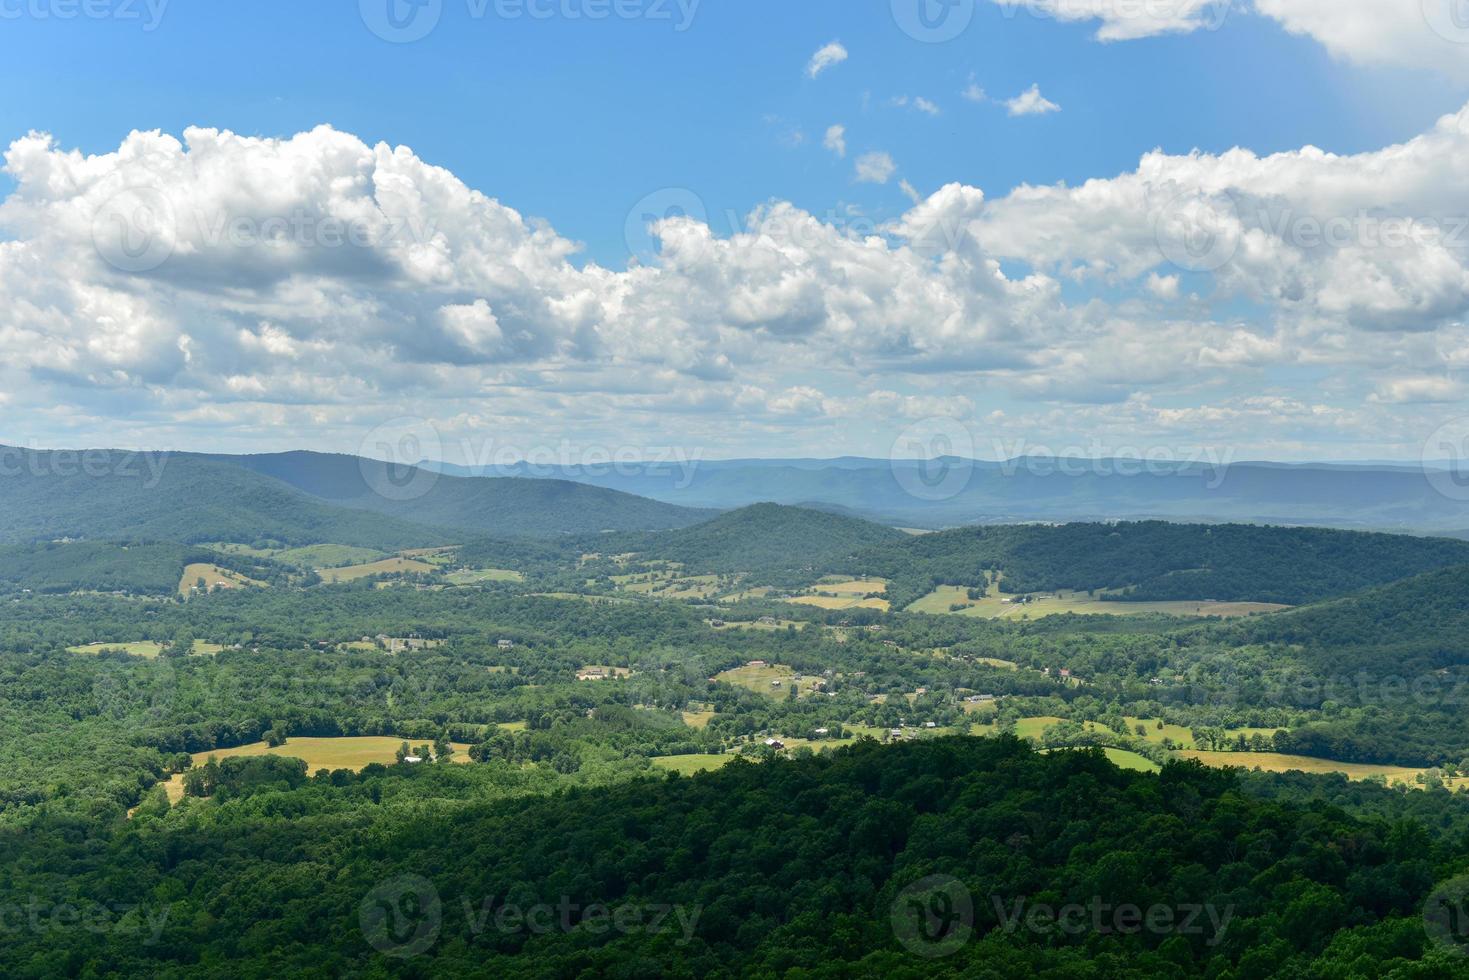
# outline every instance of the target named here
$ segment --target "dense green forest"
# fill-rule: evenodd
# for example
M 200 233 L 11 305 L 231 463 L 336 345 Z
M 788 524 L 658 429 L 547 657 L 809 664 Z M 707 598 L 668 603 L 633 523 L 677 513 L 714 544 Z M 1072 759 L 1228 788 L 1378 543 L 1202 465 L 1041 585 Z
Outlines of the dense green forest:
M 675 530 L 489 538 L 473 533 L 409 564 L 331 584 L 311 566 L 391 557 L 393 548 L 296 547 L 288 536 L 169 542 L 129 536 L 0 547 L 0 927 L 10 907 L 42 909 L 0 949 L 0 975 L 337 975 L 1014 976 L 1452 976 L 1459 951 L 1421 917 L 1434 889 L 1469 866 L 1469 649 L 1469 570 L 1455 541 L 1288 529 L 1141 524 L 973 529 L 916 536 L 838 515 L 768 504 Z M 1116 606 L 1189 578 L 1236 597 L 1291 599 L 1299 608 L 1239 619 L 1069 614 L 999 620 L 902 612 L 903 597 L 1000 574 L 1008 590 L 1127 582 Z M 1189 929 L 1032 928 L 1021 912 L 1089 905 L 1194 912 Z M 829 575 L 887 576 L 895 610 L 791 605 L 785 592 Z M 1397 767 L 1398 777 L 1239 773 L 1183 761 L 1195 749 L 1227 761 L 1307 757 L 1323 766 Z M 316 770 L 291 752 L 325 739 L 399 744 L 397 759 Z M 665 567 L 717 579 L 734 595 L 659 598 L 623 587 Z M 205 563 L 259 584 L 179 596 L 182 567 Z M 583 910 L 552 930 L 495 927 L 505 916 L 559 902 Z M 679 923 L 677 931 L 601 928 L 601 908 Z M 92 909 L 107 928 L 56 926 L 73 909 Z M 936 948 L 925 939 L 963 922 L 963 940 Z M 418 950 L 424 911 L 436 907 L 431 941 Z
M 986 572 L 1003 570 L 1001 590 L 1013 593 L 1053 590 L 1124 590 L 1118 600 L 1200 599 L 1243 600 L 1295 605 L 1341 595 L 1434 569 L 1469 562 L 1469 541 L 1307 528 L 1138 522 L 1134 523 L 1003 526 L 966 528 L 915 537 L 900 547 L 875 549 L 858 556 L 855 568 L 894 579 L 905 596 L 922 594 L 938 584 L 983 586 Z
M 1016 740 L 952 739 L 888 748 L 869 742 L 826 756 L 732 765 L 717 773 L 536 794 L 506 765 L 385 767 L 313 775 L 274 760 L 221 766 L 210 798 L 171 814 L 155 804 L 83 841 L 72 824 L 44 820 L 0 842 L 12 894 L 30 894 L 41 928 L 14 934 L 0 950 L 0 966 L 9 977 L 112 971 L 159 976 L 403 975 L 596 976 L 1207 976 L 1453 976 L 1463 967 L 1458 948 L 1425 928 L 1422 911 L 1436 885 L 1465 868 L 1463 847 L 1411 823 L 1303 799 L 1288 789 L 1273 800 L 1241 792 L 1234 775 L 1176 763 L 1155 777 L 1119 770 L 1096 753 L 1037 754 Z M 87 909 L 108 926 L 90 930 L 49 927 L 60 908 Z

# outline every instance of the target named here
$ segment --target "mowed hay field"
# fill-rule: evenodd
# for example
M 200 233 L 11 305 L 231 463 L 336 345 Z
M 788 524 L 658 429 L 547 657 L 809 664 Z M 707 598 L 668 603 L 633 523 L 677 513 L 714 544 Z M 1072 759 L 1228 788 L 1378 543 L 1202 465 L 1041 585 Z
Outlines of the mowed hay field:
M 179 595 L 186 597 L 191 596 L 202 578 L 206 592 L 221 588 L 265 587 L 266 583 L 255 580 L 212 564 L 196 563 L 185 566 L 179 585 Z
M 203 766 L 211 756 L 221 761 L 226 758 L 257 756 L 270 754 L 305 760 L 309 774 L 321 769 L 343 769 L 360 770 L 373 763 L 394 764 L 399 746 L 406 740 L 414 747 L 430 740 L 418 740 L 379 736 L 354 737 L 292 737 L 282 746 L 272 747 L 263 742 L 230 748 L 194 753 L 192 757 L 194 767 Z M 171 802 L 183 797 L 182 774 L 176 774 L 164 784 Z M 468 744 L 451 743 L 455 753 L 449 758 L 452 763 L 469 763 Z
M 1044 594 L 1026 603 L 1006 602 L 1012 596 L 1001 596 L 995 586 L 983 598 L 970 600 L 967 588 L 956 586 L 941 586 L 907 606 L 907 612 L 957 615 L 993 619 L 1033 619 L 1067 613 L 1086 615 L 1126 615 L 1162 614 L 1185 617 L 1237 617 L 1279 611 L 1290 607 L 1281 604 L 1246 602 L 1222 602 L 1210 600 L 1192 600 L 1141 602 L 1110 601 L 1082 592 L 1062 591 Z M 950 608 L 962 604 L 960 609 Z
M 1315 774 L 1340 773 L 1355 781 L 1373 776 L 1385 776 L 1390 783 L 1404 782 L 1412 784 L 1416 776 L 1426 770 L 1421 768 L 1339 762 L 1317 758 L 1276 753 L 1236 752 L 1221 752 L 1186 750 L 1175 753 L 1180 758 L 1196 759 L 1210 766 L 1219 768 L 1240 767 L 1275 772 L 1298 771 Z
M 95 655 L 108 650 L 119 650 L 129 655 L 150 659 L 158 657 L 165 648 L 164 644 L 153 641 L 137 641 L 133 642 L 102 642 L 69 647 L 68 652 L 76 654 Z M 212 656 L 224 650 L 224 645 L 195 640 L 190 653 L 197 656 Z
M 453 585 L 468 585 L 482 582 L 503 581 L 520 582 L 524 580 L 523 574 L 518 571 L 502 569 L 472 569 L 452 572 L 445 577 Z
M 353 580 L 377 575 L 406 574 L 417 574 L 435 571 L 436 566 L 420 560 L 398 557 L 373 562 L 336 568 L 318 568 L 317 572 L 326 583 L 334 583 Z

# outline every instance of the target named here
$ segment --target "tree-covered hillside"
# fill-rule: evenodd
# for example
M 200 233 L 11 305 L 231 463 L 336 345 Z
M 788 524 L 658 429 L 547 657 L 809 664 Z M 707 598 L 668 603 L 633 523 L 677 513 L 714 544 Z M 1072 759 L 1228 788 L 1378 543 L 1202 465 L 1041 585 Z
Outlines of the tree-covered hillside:
M 637 553 L 640 558 L 680 562 L 688 571 L 698 573 L 749 572 L 754 581 L 801 585 L 830 570 L 849 570 L 858 555 L 876 548 L 900 546 L 908 537 L 904 532 L 859 519 L 820 511 L 766 503 L 743 508 L 682 530 L 581 540 L 580 545 L 612 554 Z
M 473 535 L 548 537 L 588 532 L 643 530 L 684 527 L 707 519 L 715 512 L 681 507 L 615 491 L 566 481 L 507 478 L 458 477 L 351 456 L 302 452 L 268 455 L 211 457 L 283 482 L 330 503 L 451 530 L 462 536 Z
M 480 776 L 500 779 L 496 802 L 485 779 L 456 766 L 385 767 L 312 775 L 279 760 L 235 760 L 219 769 L 209 798 L 172 814 L 149 802 L 134 819 L 86 842 L 68 824 L 45 822 L 0 842 L 7 874 L 0 901 L 140 910 L 137 929 L 18 931 L 0 949 L 0 971 L 18 978 L 52 971 L 160 976 L 436 976 L 917 977 L 1453 976 L 1460 954 L 1425 931 L 1420 911 L 1437 883 L 1463 866 L 1457 847 L 1414 827 L 1352 817 L 1333 807 L 1246 797 L 1230 774 L 1178 763 L 1156 777 L 1119 770 L 1096 753 L 1036 754 L 1018 741 L 950 739 L 888 748 L 869 742 L 836 754 L 545 796 L 507 795 L 509 770 L 483 766 Z
M 388 550 L 447 543 L 452 536 L 424 525 L 329 505 L 277 480 L 244 469 L 186 454 L 149 454 L 102 450 L 79 453 L 6 450 L 20 460 L 0 471 L 0 542 L 19 543 L 67 538 L 168 541 L 184 543 L 273 541 L 293 546 L 329 542 Z
M 1115 598 L 1123 600 L 1212 599 L 1300 604 L 1341 595 L 1435 569 L 1469 563 L 1469 541 L 1323 529 L 1236 525 L 1191 525 L 1156 522 L 971 527 L 930 534 L 861 555 L 864 566 L 895 580 L 906 595 L 921 594 L 938 584 L 982 586 L 990 570 L 1003 571 L 1001 590 L 1014 593 L 1048 590 L 1128 590 Z

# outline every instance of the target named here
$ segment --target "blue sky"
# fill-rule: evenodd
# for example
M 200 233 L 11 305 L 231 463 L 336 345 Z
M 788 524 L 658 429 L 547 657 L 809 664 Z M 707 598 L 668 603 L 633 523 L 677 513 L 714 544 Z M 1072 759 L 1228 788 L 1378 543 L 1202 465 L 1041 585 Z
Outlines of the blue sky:
M 1458 142 L 1424 140 L 1469 103 L 1469 29 L 1435 28 L 1432 0 L 1194 0 L 953 0 L 967 27 L 940 44 L 914 39 L 899 23 L 938 1 L 618 0 L 632 16 L 590 19 L 600 0 L 425 0 L 416 22 L 407 0 L 316 3 L 89 0 L 0 0 L 0 145 L 17 143 L 0 184 L 0 241 L 11 241 L 12 282 L 29 266 L 67 271 L 11 301 L 9 331 L 17 347 L 55 351 L 8 367 L 13 411 L 0 440 L 276 448 L 285 443 L 343 449 L 383 418 L 424 418 L 446 433 L 480 430 L 640 446 L 693 441 L 711 455 L 882 452 L 905 430 L 955 420 L 972 432 L 980 456 L 1011 426 L 1031 443 L 1207 445 L 1280 458 L 1410 457 L 1463 397 L 1465 250 L 1457 240 L 1417 256 L 1363 242 L 1362 215 L 1451 223 L 1469 204 L 1434 175 L 1462 158 Z M 175 240 L 172 264 L 123 277 L 93 255 L 96 215 L 119 189 L 157 183 L 173 219 L 189 208 L 259 220 L 285 210 L 354 209 L 333 190 L 372 165 L 371 197 L 387 173 L 367 159 L 381 142 L 514 210 L 487 217 L 418 170 L 401 179 L 441 194 L 413 213 L 448 233 L 431 275 L 421 253 L 362 264 L 403 274 L 375 284 L 275 253 L 248 278 L 256 254 Z M 757 208 L 793 208 L 836 238 L 711 252 L 694 236 L 634 237 L 646 275 L 579 276 L 589 262 L 622 275 L 629 265 L 628 219 L 647 201 L 659 215 L 677 201 L 727 243 Z M 1159 214 L 1125 228 L 1130 203 L 1196 197 L 1210 222 L 1244 208 L 1223 264 L 1196 270 L 1137 253 L 1158 233 Z M 251 192 L 179 181 L 191 127 L 260 139 L 226 148 Z M 966 229 L 967 243 L 916 264 L 898 227 L 916 204 Z M 1326 251 L 1273 228 L 1266 215 L 1354 221 L 1353 241 Z M 1372 179 L 1396 147 L 1409 147 L 1415 179 L 1374 194 Z M 378 35 L 389 5 L 427 36 L 400 44 Z M 494 247 L 522 256 L 499 267 L 484 254 L 502 216 L 516 227 Z M 94 212 L 81 252 L 60 230 L 84 206 Z M 888 242 L 879 269 L 850 244 L 873 230 Z M 1006 105 L 1032 88 L 1054 111 L 1018 115 Z M 155 130 L 184 144 L 141 151 L 128 134 Z M 813 74 L 812 56 L 835 43 L 845 56 Z M 884 155 L 877 178 L 858 179 L 866 154 Z M 305 294 L 322 310 L 294 315 L 287 307 Z M 302 137 L 325 125 L 354 143 Z M 1040 200 L 1015 188 L 1051 187 Z
M 1233 13 L 1219 30 L 1099 45 L 1092 22 L 1067 24 L 981 2 L 968 29 L 949 43 L 919 43 L 902 32 L 885 5 L 833 0 L 702 0 L 686 27 L 679 7 L 644 4 L 650 16 L 631 20 L 511 19 L 472 15 L 472 0 L 446 0 L 436 29 L 418 43 L 388 44 L 368 31 L 356 3 L 261 0 L 247 4 L 164 3 L 156 27 L 143 1 L 123 7 L 119 16 L 136 12 L 138 19 L 0 20 L 1 132 L 8 140 L 38 129 L 88 153 L 112 150 L 129 131 L 202 125 L 278 137 L 328 123 L 371 142 L 399 143 L 529 215 L 545 217 L 604 264 L 622 261 L 625 211 L 645 194 L 663 187 L 693 188 L 719 217 L 779 197 L 818 214 L 853 204 L 873 215 L 893 215 L 908 205 L 896 187 L 854 186 L 848 165 L 821 150 L 825 128 L 843 121 L 852 150 L 887 150 L 920 192 L 957 179 L 997 196 L 1022 183 L 1076 182 L 1129 170 L 1148 149 L 1222 151 L 1239 144 L 1265 154 L 1309 144 L 1349 154 L 1409 138 L 1469 99 L 1469 84 L 1425 83 L 1421 73 L 1362 70 L 1336 61 L 1318 44 L 1253 13 Z M 959 97 L 972 77 L 994 99 L 1010 99 L 1035 83 L 1063 112 L 1015 120 L 997 102 L 975 105 Z M 850 59 L 812 81 L 802 72 L 813 51 L 836 38 L 848 49 Z M 937 118 L 886 104 L 900 95 L 927 97 L 942 110 Z

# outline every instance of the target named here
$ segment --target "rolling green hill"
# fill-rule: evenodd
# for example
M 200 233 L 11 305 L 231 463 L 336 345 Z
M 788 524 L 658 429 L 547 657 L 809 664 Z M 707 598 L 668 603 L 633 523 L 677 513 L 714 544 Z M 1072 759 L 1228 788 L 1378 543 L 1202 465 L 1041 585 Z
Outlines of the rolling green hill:
M 624 535 L 585 543 L 610 553 L 637 552 L 642 558 L 681 562 L 692 573 L 748 572 L 759 582 L 805 584 L 813 574 L 831 570 L 854 571 L 853 557 L 872 550 L 900 546 L 909 536 L 897 530 L 856 518 L 814 510 L 765 503 L 746 507 L 684 529 L 654 534 Z
M 329 503 L 474 535 L 549 537 L 577 533 L 680 528 L 706 520 L 716 512 L 682 507 L 570 481 L 520 478 L 457 477 L 345 455 L 299 452 L 266 455 L 208 457 L 212 460 L 276 479 Z
M 284 585 L 292 577 L 288 569 L 272 561 L 243 555 L 229 555 L 178 543 L 124 543 L 89 541 L 39 543 L 0 547 L 0 590 L 29 590 L 36 593 L 119 592 L 140 595 L 171 596 L 178 592 L 185 567 L 192 564 L 208 564 L 236 572 L 251 580 Z
M 4 450 L 23 461 L 0 472 L 0 492 L 6 505 L 0 511 L 0 543 L 20 543 L 68 538 L 169 541 L 184 543 L 276 541 L 291 546 L 330 542 L 389 550 L 449 543 L 450 534 L 401 520 L 329 505 L 279 481 L 238 467 L 187 454 L 141 454 L 110 450 L 93 451 L 85 467 L 72 452 Z

